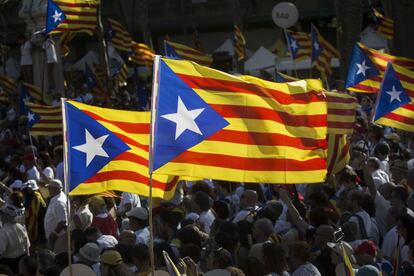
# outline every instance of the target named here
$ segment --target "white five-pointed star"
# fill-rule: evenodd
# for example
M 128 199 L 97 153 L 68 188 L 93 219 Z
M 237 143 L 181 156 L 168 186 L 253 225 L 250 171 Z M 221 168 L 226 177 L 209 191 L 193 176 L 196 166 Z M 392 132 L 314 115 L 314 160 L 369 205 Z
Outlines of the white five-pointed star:
M 298 48 L 297 41 L 295 40 L 291 40 L 291 47 L 294 51 Z
M 394 85 L 393 86 L 391 91 L 386 91 L 386 93 L 390 95 L 390 103 L 391 103 L 395 100 L 399 100 L 397 101 L 401 102 L 400 95 L 403 92 L 401 91 L 397 91 Z
M 57 11 L 56 9 L 53 16 L 52 14 L 53 20 L 54 18 L 54 23 L 62 21 L 61 17 L 62 15 L 62 13 Z
M 31 99 L 30 96 L 26 95 L 23 99 L 23 102 L 27 103 L 25 102 L 30 102 Z
M 364 59 L 361 64 L 358 64 L 357 62 L 356 66 L 358 67 L 358 70 L 356 74 L 358 75 L 361 74 L 364 76 L 366 75 L 366 72 L 370 67 L 366 65 L 366 61 Z
M 199 128 L 197 124 L 195 123 L 195 119 L 203 112 L 205 108 L 190 110 L 187 109 L 180 97 L 178 97 L 177 113 L 166 114 L 161 116 L 162 117 L 175 123 L 176 127 L 175 140 L 177 140 L 182 133 L 187 129 L 196 133 L 202 135 L 202 133 Z
M 30 112 L 27 114 L 27 118 L 29 122 L 36 120 L 35 119 L 35 114 L 34 114 Z
M 317 51 L 319 50 L 319 45 L 317 41 L 316 40 L 313 44 L 313 46 L 316 52 Z
M 74 146 L 73 148 L 79 151 L 86 153 L 86 167 L 90 164 L 95 157 L 96 156 L 109 157 L 108 155 L 102 147 L 105 141 L 108 137 L 110 135 L 104 135 L 100 137 L 95 139 L 89 132 L 86 128 L 85 131 L 85 140 L 86 138 L 85 144 Z

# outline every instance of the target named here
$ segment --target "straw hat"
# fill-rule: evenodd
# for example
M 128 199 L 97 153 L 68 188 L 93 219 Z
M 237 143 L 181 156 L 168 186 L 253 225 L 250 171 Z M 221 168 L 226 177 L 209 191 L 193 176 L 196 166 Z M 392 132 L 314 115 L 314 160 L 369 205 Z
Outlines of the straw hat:
M 95 272 L 89 267 L 87 265 L 81 264 L 72 264 L 72 273 L 73 275 L 92 276 L 96 276 Z M 60 274 L 60 276 L 70 276 L 70 269 L 68 265 Z

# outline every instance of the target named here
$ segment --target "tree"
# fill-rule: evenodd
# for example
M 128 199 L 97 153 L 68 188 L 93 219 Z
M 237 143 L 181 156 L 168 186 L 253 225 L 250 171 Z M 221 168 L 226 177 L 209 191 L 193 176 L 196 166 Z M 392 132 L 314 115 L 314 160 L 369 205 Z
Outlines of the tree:
M 337 46 L 340 53 L 340 79 L 345 80 L 346 78 L 354 44 L 359 40 L 362 26 L 363 5 L 363 1 L 359 0 L 335 0 L 335 6 L 337 22 Z

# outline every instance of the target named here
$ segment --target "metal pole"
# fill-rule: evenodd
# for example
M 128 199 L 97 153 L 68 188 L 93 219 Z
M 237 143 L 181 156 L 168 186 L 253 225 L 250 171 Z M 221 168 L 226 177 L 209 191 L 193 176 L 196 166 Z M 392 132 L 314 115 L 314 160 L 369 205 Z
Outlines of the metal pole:
M 295 60 L 293 56 L 293 53 L 291 48 L 290 41 L 288 37 L 286 28 L 283 29 L 284 34 L 287 44 L 288 47 L 291 54 L 291 56 L 293 67 L 295 74 L 296 78 L 299 78 L 297 72 L 296 67 Z
M 108 64 L 108 57 L 107 44 L 104 38 L 104 33 L 102 21 L 102 17 L 101 12 L 102 14 L 101 8 L 101 4 L 99 4 L 98 7 L 98 38 L 101 50 L 101 60 L 103 63 L 106 73 L 106 79 L 105 77 L 106 86 L 108 94 L 112 94 L 111 85 L 109 80 L 110 74 L 110 72 Z

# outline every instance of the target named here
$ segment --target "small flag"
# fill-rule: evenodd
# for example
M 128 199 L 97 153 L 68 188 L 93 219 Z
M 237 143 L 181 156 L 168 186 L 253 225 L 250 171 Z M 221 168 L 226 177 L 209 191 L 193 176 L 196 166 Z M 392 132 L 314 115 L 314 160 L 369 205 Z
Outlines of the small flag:
M 96 32 L 97 20 L 97 10 L 100 0 L 55 0 L 57 1 L 48 0 L 46 23 L 46 33 L 57 33 L 70 31 L 77 32 L 85 32 L 92 36 Z
M 150 112 L 135 112 L 101 108 L 65 100 L 63 112 L 66 139 L 64 145 L 68 153 L 65 163 L 68 169 L 69 191 L 71 195 L 100 193 L 111 190 L 116 190 L 139 194 L 148 197 L 149 193 L 148 154 L 150 118 Z M 153 176 L 153 196 L 166 199 L 171 198 L 175 191 L 175 187 L 178 179 L 174 177 L 160 176 Z
M 289 50 L 293 59 L 296 61 L 298 61 L 311 57 L 312 51 L 312 43 L 309 34 L 301 32 L 286 31 L 287 46 L 291 46 Z
M 54 106 L 40 105 L 31 103 L 27 103 L 27 124 L 31 135 L 35 136 L 42 135 L 58 135 L 62 134 L 62 112 L 60 106 Z
M 378 93 L 386 67 L 389 62 L 395 65 L 395 70 L 403 82 L 403 86 L 410 87 L 414 84 L 414 79 L 411 72 L 406 69 L 414 69 L 414 60 L 412 59 L 390 55 L 367 47 L 360 43 L 358 43 L 354 47 L 352 59 L 350 66 L 346 83 L 347 89 L 355 92 L 372 93 Z M 358 62 L 361 66 L 365 59 L 365 67 L 361 67 L 361 69 L 366 69 L 366 67 L 371 67 L 367 69 L 365 79 L 357 64 Z M 378 75 L 374 74 L 378 71 Z
M 130 61 L 139 65 L 150 67 L 152 67 L 154 55 L 155 55 L 153 50 L 148 46 L 147 45 L 142 43 L 132 42 L 132 52 L 130 57 L 129 58 Z
M 389 63 L 386 70 L 378 97 L 373 120 L 375 123 L 409 131 L 414 131 L 414 109 L 409 95 L 404 88 L 395 71 L 392 64 Z
M 13 79 L 9 77 L 4 75 L 0 75 L 0 85 L 3 89 L 5 93 L 9 95 L 17 91 L 17 85 Z
M 394 33 L 394 25 L 393 20 L 385 16 L 379 12 L 375 9 L 373 9 L 373 13 L 374 23 L 376 27 L 377 32 L 389 40 L 393 39 Z
M 325 78 L 332 74 L 331 61 L 334 58 L 339 58 L 339 53 L 329 42 L 324 39 L 316 27 L 312 24 L 311 31 L 311 38 L 312 48 L 311 61 L 321 73 L 324 78 Z
M 108 35 L 111 40 L 113 46 L 117 49 L 121 51 L 131 52 L 132 43 L 132 39 L 130 35 L 120 22 L 110 18 L 108 18 L 108 29 Z
M 60 44 L 62 51 L 62 53 L 63 57 L 67 57 L 69 55 L 70 51 L 69 44 L 73 39 L 76 35 L 76 32 L 63 32 L 60 38 Z
M 240 61 L 246 58 L 246 41 L 241 31 L 237 25 L 234 25 L 234 51 L 237 56 L 237 60 Z
M 325 97 L 322 92 L 322 83 L 318 80 L 304 80 L 292 83 L 275 83 L 249 76 L 234 76 L 190 62 L 181 60 L 163 59 L 156 57 L 154 82 L 153 101 L 153 129 L 154 145 L 152 153 L 154 174 L 175 175 L 242 182 L 287 183 L 313 183 L 323 181 L 326 175 L 327 123 L 327 106 Z
M 170 58 L 181 59 L 183 59 L 193 61 L 201 65 L 208 66 L 210 66 L 212 62 L 212 58 L 201 52 L 188 46 L 181 44 L 165 40 L 164 45 L 165 55 Z
M 356 110 L 358 103 L 357 99 L 349 95 L 344 93 L 332 92 L 324 91 L 327 99 L 328 109 L 327 113 L 328 131 L 329 134 L 352 134 L 355 126 Z
M 350 262 L 348 254 L 347 254 L 343 244 L 341 241 L 342 254 L 345 265 L 345 275 L 348 276 L 355 276 L 355 275 L 351 262 Z

